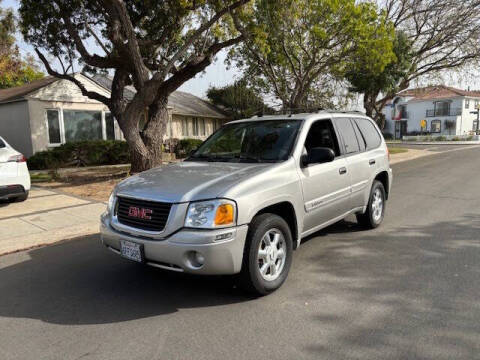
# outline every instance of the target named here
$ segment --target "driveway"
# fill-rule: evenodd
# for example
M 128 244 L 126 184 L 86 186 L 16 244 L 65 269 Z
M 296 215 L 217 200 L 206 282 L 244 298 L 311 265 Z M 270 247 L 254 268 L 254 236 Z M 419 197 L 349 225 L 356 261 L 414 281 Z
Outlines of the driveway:
M 480 348 L 480 236 L 480 181 L 478 169 L 480 148 L 442 153 L 394 165 L 395 181 L 384 224 L 374 231 L 362 231 L 353 220 L 337 224 L 308 238 L 294 255 L 293 266 L 288 280 L 278 292 L 258 299 L 247 296 L 236 288 L 232 279 L 220 277 L 194 277 L 141 266 L 124 260 L 100 246 L 98 235 L 80 237 L 74 241 L 0 257 L 0 359 L 159 359 L 366 359 L 429 359 L 442 360 L 479 358 Z
M 67 195 L 56 191 L 44 190 L 33 187 L 30 192 L 29 198 L 25 202 L 11 203 L 6 202 L 0 203 L 0 255 L 6 253 L 68 239 L 83 235 L 93 234 L 98 231 L 99 217 L 106 207 L 104 203 L 86 200 Z

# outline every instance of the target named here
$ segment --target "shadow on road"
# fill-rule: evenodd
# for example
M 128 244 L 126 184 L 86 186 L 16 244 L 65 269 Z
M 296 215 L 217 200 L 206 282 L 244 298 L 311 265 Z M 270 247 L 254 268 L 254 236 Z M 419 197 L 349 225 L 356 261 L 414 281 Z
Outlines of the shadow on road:
M 300 251 L 304 262 L 313 264 L 311 287 L 302 291 L 303 298 L 317 298 L 321 293 L 321 306 L 312 318 L 322 330 L 321 336 L 315 338 L 306 349 L 320 359 L 427 358 L 443 359 L 464 358 L 469 359 L 478 358 L 480 349 L 480 307 L 479 303 L 480 293 L 479 279 L 480 273 L 480 217 L 476 214 L 470 214 L 451 221 L 438 222 L 427 226 L 395 228 L 389 231 L 366 231 L 359 236 L 345 233 L 344 238 L 336 237 L 312 255 L 312 240 Z M 333 232 L 343 234 L 342 229 L 356 226 L 348 222 L 346 227 L 338 224 L 316 235 L 328 236 Z
M 0 317 L 31 318 L 58 324 L 91 324 L 112 323 L 173 313 L 179 308 L 188 308 L 221 305 L 250 300 L 248 296 L 235 288 L 232 277 L 203 277 L 165 271 L 124 260 L 117 255 L 110 252 L 100 244 L 99 235 L 94 235 L 52 246 L 32 250 L 25 254 L 29 259 L 16 264 L 5 264 L 8 257 L 0 258 Z

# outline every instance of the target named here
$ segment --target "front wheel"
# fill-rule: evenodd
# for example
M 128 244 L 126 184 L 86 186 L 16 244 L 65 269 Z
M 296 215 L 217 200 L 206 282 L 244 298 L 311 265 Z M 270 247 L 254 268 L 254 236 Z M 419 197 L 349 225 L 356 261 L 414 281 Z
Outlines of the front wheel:
M 240 276 L 244 288 L 259 295 L 265 295 L 278 289 L 286 279 L 292 262 L 293 243 L 290 228 L 284 219 L 274 214 L 263 214 L 254 218 L 250 226 L 245 247 L 242 269 Z
M 383 185 L 380 181 L 376 180 L 373 183 L 371 190 L 369 201 L 366 212 L 363 214 L 357 214 L 357 221 L 362 225 L 370 229 L 373 229 L 379 226 L 382 222 L 384 217 L 386 204 L 386 194 L 385 189 Z

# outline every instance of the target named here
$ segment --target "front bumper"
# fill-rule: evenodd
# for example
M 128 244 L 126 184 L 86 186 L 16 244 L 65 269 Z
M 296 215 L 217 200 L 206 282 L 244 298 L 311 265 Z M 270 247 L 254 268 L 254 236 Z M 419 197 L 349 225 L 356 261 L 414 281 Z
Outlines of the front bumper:
M 204 230 L 182 229 L 166 238 L 157 240 L 142 238 L 114 230 L 111 226 L 109 216 L 105 213 L 101 218 L 100 230 L 102 243 L 115 253 L 120 254 L 120 241 L 125 240 L 143 245 L 146 264 L 153 266 L 175 271 L 208 275 L 226 275 L 239 273 L 242 265 L 244 247 L 248 229 L 247 225 L 230 228 L 213 230 Z M 194 266 L 190 260 L 192 252 L 199 252 L 206 259 L 201 267 Z M 219 237 L 227 237 L 225 240 L 215 241 Z

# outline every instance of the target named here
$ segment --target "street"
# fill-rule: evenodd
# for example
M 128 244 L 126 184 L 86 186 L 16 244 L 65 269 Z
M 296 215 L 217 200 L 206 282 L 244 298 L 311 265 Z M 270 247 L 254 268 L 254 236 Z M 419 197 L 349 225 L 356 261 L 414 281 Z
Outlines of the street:
M 197 359 L 449 359 L 480 359 L 480 191 L 479 164 L 480 148 L 474 147 L 456 151 L 444 152 L 394 165 L 394 183 L 383 226 L 373 231 L 362 231 L 353 218 L 330 227 L 306 239 L 295 253 L 289 278 L 279 291 L 263 298 L 252 298 L 236 288 L 229 277 L 195 277 L 141 266 L 123 259 L 102 247 L 98 235 L 0 257 L 0 359 Z

